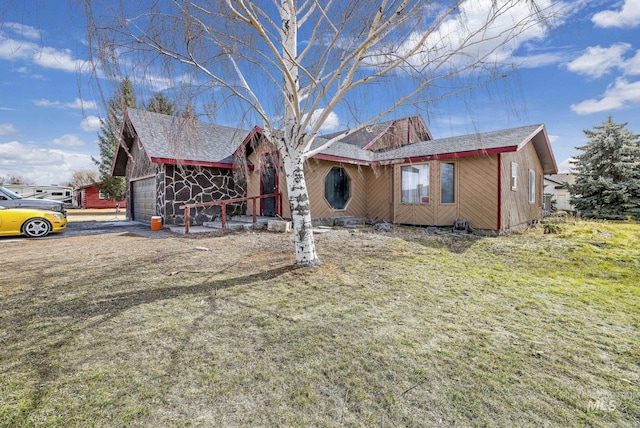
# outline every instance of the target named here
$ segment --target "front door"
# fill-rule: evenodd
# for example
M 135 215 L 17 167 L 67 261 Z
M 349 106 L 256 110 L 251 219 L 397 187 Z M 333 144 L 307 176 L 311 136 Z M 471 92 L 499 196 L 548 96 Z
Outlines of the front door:
M 271 162 L 263 167 L 261 173 L 261 183 L 260 194 L 263 195 L 273 194 L 277 193 L 277 171 Z M 260 215 L 265 216 L 276 216 L 276 197 L 269 197 L 267 198 L 262 198 L 260 206 L 261 206 Z

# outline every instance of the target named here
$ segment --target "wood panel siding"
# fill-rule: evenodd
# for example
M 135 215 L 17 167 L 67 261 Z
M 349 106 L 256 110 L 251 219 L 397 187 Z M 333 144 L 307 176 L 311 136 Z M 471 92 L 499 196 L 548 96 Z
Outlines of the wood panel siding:
M 376 221 L 382 221 L 391 222 L 393 217 L 393 168 L 389 166 L 382 166 L 374 168 L 365 168 L 365 175 L 367 186 L 367 213 L 370 218 Z
M 137 136 L 130 151 L 132 158 L 135 162 L 131 161 L 127 162 L 127 177 L 129 181 L 131 181 L 139 178 L 157 174 L 158 170 L 157 165 L 152 163 L 143 149 Z
M 538 176 L 544 172 L 532 142 L 529 142 L 516 152 L 506 153 L 502 154 L 502 166 L 501 179 L 503 184 L 502 189 L 502 210 L 501 214 L 502 220 L 502 229 L 507 229 L 527 223 L 531 221 L 542 217 L 542 206 L 543 202 L 540 196 L 539 181 Z M 536 197 L 534 203 L 529 203 L 529 170 L 533 170 L 536 178 Z M 514 191 L 511 186 L 511 167 L 512 163 L 517 163 L 517 187 Z
M 465 158 L 458 159 L 459 187 L 459 217 L 467 220 L 472 228 L 494 230 L 498 228 L 498 164 L 497 155 Z
M 356 165 L 344 164 L 320 160 L 311 159 L 305 166 L 305 174 L 309 196 L 311 203 L 311 212 L 312 218 L 326 218 L 344 216 L 367 216 L 367 182 L 366 178 L 369 167 L 361 167 Z M 345 209 L 335 209 L 330 206 L 325 197 L 325 177 L 333 167 L 343 167 L 350 179 L 350 197 Z

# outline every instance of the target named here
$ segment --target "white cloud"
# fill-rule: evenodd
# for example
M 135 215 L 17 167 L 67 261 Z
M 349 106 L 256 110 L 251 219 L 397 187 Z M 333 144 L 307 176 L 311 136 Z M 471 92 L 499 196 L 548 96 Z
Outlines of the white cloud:
M 23 38 L 35 40 L 39 39 L 41 36 L 41 32 L 35 28 L 31 26 L 13 22 L 9 22 L 4 24 L 2 28 L 6 28 L 23 37 Z
M 83 100 L 79 98 L 76 98 L 74 102 L 68 103 L 67 102 L 64 106 L 69 108 L 82 109 L 90 109 L 97 110 L 98 108 L 97 104 L 95 101 L 91 101 Z
M 42 46 L 36 43 L 24 40 L 19 40 L 7 37 L 0 33 L 0 59 L 12 61 L 22 60 L 47 68 L 61 70 L 69 72 L 82 72 L 90 70 L 88 61 L 74 58 L 70 49 L 58 49 L 51 47 Z
M 19 133 L 17 129 L 13 124 L 5 123 L 0 123 L 0 136 L 13 135 L 14 135 Z
M 34 53 L 32 60 L 37 64 L 43 67 L 71 72 L 77 72 L 88 71 L 89 69 L 87 61 L 72 58 L 72 51 L 68 49 L 62 49 L 62 50 L 49 47 L 44 47 Z
M 333 111 L 329 113 L 329 114 L 324 122 L 320 127 L 319 131 L 330 131 L 337 130 L 340 125 L 340 121 L 338 115 Z M 315 122 L 318 120 L 324 109 L 317 109 L 313 114 L 312 112 L 310 123 L 310 127 L 314 126 Z M 306 115 L 303 119 L 306 119 Z
M 88 101 L 77 98 L 73 102 L 65 103 L 58 101 L 52 101 L 47 99 L 43 99 L 35 100 L 34 104 L 39 107 L 53 107 L 60 108 L 83 109 L 88 109 L 97 110 L 98 108 L 96 101 Z
M 101 126 L 101 120 L 100 118 L 96 116 L 90 115 L 83 119 L 80 125 L 80 128 L 85 131 L 90 132 L 96 131 L 100 130 Z
M 554 143 L 559 140 L 560 137 L 556 135 L 549 135 L 548 134 L 549 142 L 553 144 Z
M 640 81 L 630 82 L 624 78 L 618 78 L 615 82 L 608 87 L 601 99 L 589 99 L 577 104 L 572 104 L 571 109 L 578 114 L 583 115 L 600 112 L 621 109 L 633 105 L 640 105 Z
M 58 146 L 69 147 L 78 147 L 86 145 L 85 141 L 76 135 L 70 134 L 66 134 L 58 138 L 52 139 L 51 143 Z
M 624 65 L 624 71 L 626 75 L 640 75 L 640 50 L 637 50 L 635 56 L 626 61 Z
M 540 66 L 559 60 L 557 54 L 536 55 L 528 60 L 528 54 L 522 55 L 522 51 L 529 51 L 533 42 L 542 40 L 547 36 L 548 30 L 561 24 L 563 17 L 561 11 L 568 12 L 568 7 L 565 3 L 548 0 L 536 1 L 540 14 L 533 13 L 530 2 L 508 0 L 466 0 L 458 7 L 459 13 L 443 21 L 434 32 L 429 35 L 420 52 L 411 58 L 411 65 L 418 68 L 434 64 L 444 64 L 453 68 L 469 64 L 481 59 L 485 62 L 492 62 L 510 64 L 524 64 L 529 68 L 537 66 L 535 61 L 540 61 Z M 388 54 L 388 59 L 412 50 L 423 37 L 425 33 L 415 32 L 400 46 L 394 48 L 394 52 Z M 382 54 L 372 60 L 372 64 L 383 62 L 387 54 Z M 487 17 L 496 16 L 492 22 L 487 23 Z M 544 15 L 549 19 L 540 19 L 540 15 Z
M 608 73 L 616 68 L 624 68 L 625 62 L 623 56 L 632 46 L 627 43 L 617 43 L 608 48 L 603 48 L 599 46 L 588 47 L 583 55 L 575 59 L 567 64 L 567 69 L 578 74 L 585 75 L 594 78 L 598 78 Z
M 16 141 L 0 144 L 0 168 L 4 175 L 14 175 L 24 177 L 38 185 L 65 184 L 71 180 L 72 172 L 80 170 L 96 170 L 90 155 L 70 152 L 53 149 L 41 149 L 28 146 Z
M 625 0 L 625 1 L 620 10 L 607 10 L 596 13 L 592 18 L 592 22 L 598 27 L 605 28 L 632 28 L 640 25 L 640 2 L 637 0 Z
M 558 164 L 558 172 L 561 173 L 570 173 L 574 166 L 571 162 L 575 160 L 574 158 L 568 158 Z
M 34 104 L 39 107 L 58 107 L 62 104 L 58 101 L 52 101 L 45 99 L 34 100 Z

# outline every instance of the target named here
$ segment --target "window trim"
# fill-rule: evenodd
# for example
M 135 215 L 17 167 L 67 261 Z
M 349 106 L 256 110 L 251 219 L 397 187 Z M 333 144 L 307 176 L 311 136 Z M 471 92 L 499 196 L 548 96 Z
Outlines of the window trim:
M 404 205 L 431 205 L 431 167 L 430 163 L 423 163 L 421 164 L 413 164 L 401 165 L 400 170 L 400 203 Z M 417 202 L 405 202 L 403 199 L 403 190 L 404 192 L 403 183 L 404 183 L 403 176 L 403 170 L 408 167 L 426 167 L 427 171 L 426 173 L 427 181 L 426 185 L 427 191 L 427 196 L 419 196 Z
M 439 201 L 441 205 L 455 205 L 457 198 L 456 180 L 457 172 L 456 162 L 440 162 L 440 201 Z M 453 197 L 451 202 L 443 202 L 443 187 L 442 189 L 443 181 L 442 177 L 443 171 L 442 166 L 446 164 L 452 165 L 453 169 L 452 186 Z
M 511 162 L 511 190 L 515 191 L 516 189 L 517 191 L 518 179 L 517 181 L 518 175 L 518 164 L 515 162 Z
M 353 198 L 352 185 L 352 179 L 347 170 L 347 169 L 340 165 L 334 165 L 329 168 L 324 176 L 323 181 L 323 197 L 328 206 L 331 210 L 338 211 L 343 211 L 347 210 L 350 203 Z M 342 169 L 348 180 L 348 197 L 345 203 L 343 208 L 335 208 L 329 201 L 326 196 L 327 194 L 326 180 L 329 175 L 334 169 Z

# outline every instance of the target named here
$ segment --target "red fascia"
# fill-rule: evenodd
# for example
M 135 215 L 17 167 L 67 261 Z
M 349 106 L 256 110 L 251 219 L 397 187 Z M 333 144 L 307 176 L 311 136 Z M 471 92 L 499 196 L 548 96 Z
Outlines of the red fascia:
M 349 164 L 362 165 L 370 165 L 370 163 L 366 161 L 357 160 L 353 159 L 336 156 L 323 154 L 320 153 L 312 157 L 314 159 L 324 160 L 329 161 Z
M 213 167 L 230 169 L 233 168 L 233 164 L 215 162 L 199 161 L 181 160 L 165 158 L 160 158 L 152 157 L 151 162 L 155 163 L 175 165 L 203 166 L 204 167 Z

